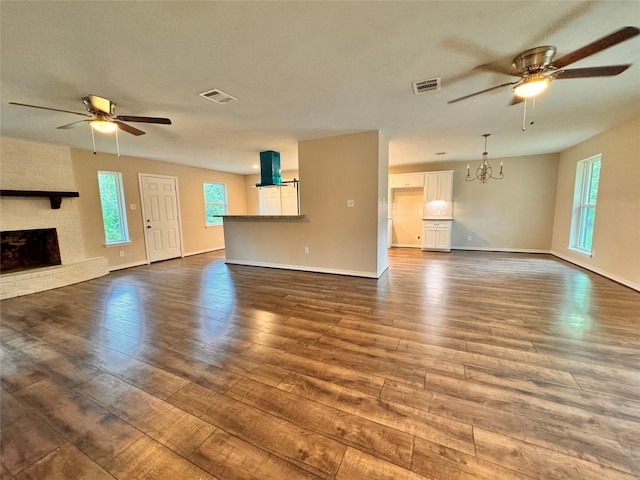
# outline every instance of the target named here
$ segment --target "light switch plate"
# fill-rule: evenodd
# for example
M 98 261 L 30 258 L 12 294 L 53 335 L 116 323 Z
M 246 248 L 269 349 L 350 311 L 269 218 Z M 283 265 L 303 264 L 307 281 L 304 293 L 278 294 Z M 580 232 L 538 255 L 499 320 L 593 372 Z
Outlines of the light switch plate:
M 346 203 L 346 205 L 348 208 L 352 208 L 355 207 L 355 201 L 351 199 L 348 199 Z

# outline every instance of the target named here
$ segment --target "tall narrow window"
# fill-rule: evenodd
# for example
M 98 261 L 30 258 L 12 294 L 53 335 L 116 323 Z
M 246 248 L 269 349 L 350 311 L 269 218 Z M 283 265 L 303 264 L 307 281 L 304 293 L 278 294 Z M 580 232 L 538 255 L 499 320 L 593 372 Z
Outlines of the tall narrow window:
M 106 243 L 108 245 L 128 242 L 129 238 L 126 215 L 122 182 L 122 174 L 118 172 L 114 172 L 98 171 L 98 177 L 99 189 Z
M 213 226 L 222 225 L 222 220 L 221 215 L 225 215 L 227 212 L 227 198 L 226 185 L 219 183 L 208 183 L 206 181 L 203 185 L 204 189 L 205 218 L 206 226 Z
M 597 198 L 601 167 L 601 155 L 595 156 L 578 162 L 576 172 L 576 180 L 574 194 L 574 208 L 572 218 L 572 224 L 570 240 L 570 247 L 582 253 L 591 254 L 592 250 L 592 243 L 595 220 Z

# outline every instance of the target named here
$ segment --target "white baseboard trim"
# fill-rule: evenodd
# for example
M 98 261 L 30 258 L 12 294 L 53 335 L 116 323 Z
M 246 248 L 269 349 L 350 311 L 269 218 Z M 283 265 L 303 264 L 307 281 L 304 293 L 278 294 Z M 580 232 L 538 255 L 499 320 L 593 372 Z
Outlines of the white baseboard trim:
M 544 254 L 548 254 L 553 253 L 549 250 L 533 249 L 503 248 L 497 247 L 473 247 L 455 246 L 451 246 L 451 250 L 481 251 L 507 252 L 508 253 L 529 253 Z
M 391 247 L 406 248 L 415 248 L 419 249 L 421 248 L 421 244 L 391 244 Z
M 206 249 L 195 251 L 184 253 L 183 256 L 184 257 L 195 255 L 212 252 L 215 251 L 223 250 L 226 248 L 223 246 L 219 247 L 218 247 L 207 249 Z
M 555 251 L 551 251 L 550 253 L 555 256 L 563 260 L 598 274 L 623 285 L 640 292 L 640 285 L 617 276 L 603 270 L 584 263 Z
M 133 263 L 114 265 L 116 266 L 109 266 L 109 272 L 130 268 L 141 266 L 148 265 L 147 261 L 145 260 L 146 261 L 131 262 Z
M 384 272 L 388 270 L 388 264 L 379 269 L 376 278 L 380 278 L 384 273 Z
M 356 271 L 337 269 L 323 268 L 311 266 L 280 264 L 230 259 L 226 259 L 224 263 L 231 264 L 271 268 L 322 273 L 369 278 L 379 278 L 379 275 L 375 272 L 368 272 Z

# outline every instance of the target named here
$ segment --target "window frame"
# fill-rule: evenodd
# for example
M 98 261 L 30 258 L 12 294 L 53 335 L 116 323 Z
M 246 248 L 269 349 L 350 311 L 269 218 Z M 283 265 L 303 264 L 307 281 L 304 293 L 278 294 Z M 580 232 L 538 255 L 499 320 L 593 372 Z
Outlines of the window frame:
M 223 221 L 220 215 L 212 217 L 220 220 L 210 224 L 208 220 L 207 209 L 208 206 L 222 206 L 223 211 L 222 215 L 228 214 L 228 201 L 227 184 L 220 182 L 203 182 L 203 191 L 204 211 L 205 227 L 217 227 L 223 225 Z M 206 189 L 207 185 L 213 185 L 222 186 L 224 199 L 224 203 L 218 202 L 207 202 L 206 195 Z
M 103 230 L 106 246 L 112 246 L 130 243 L 130 239 L 128 227 L 128 221 L 126 213 L 122 173 L 120 172 L 98 170 L 97 174 L 98 184 L 98 190 L 100 201 L 101 212 L 102 216 Z M 120 239 L 110 241 L 107 237 L 107 228 L 104 217 L 103 199 L 102 196 L 103 193 L 100 187 L 100 176 L 102 175 L 109 176 L 115 178 L 116 199 L 118 210 L 119 221 Z
M 595 220 L 597 205 L 597 201 L 602 165 L 602 155 L 598 154 L 577 162 L 575 186 L 569 249 L 585 255 L 593 255 L 593 234 L 595 230 Z M 590 202 L 589 194 L 594 178 L 593 179 L 594 165 L 599 164 L 598 179 L 598 187 L 595 193 L 595 199 Z M 588 218 L 593 218 L 590 229 Z

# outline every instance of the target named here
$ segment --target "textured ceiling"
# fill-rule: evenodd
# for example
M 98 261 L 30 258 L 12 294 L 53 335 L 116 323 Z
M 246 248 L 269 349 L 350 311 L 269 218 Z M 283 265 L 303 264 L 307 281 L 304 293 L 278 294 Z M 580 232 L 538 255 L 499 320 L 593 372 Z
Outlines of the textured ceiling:
M 640 1 L 589 2 L 551 1 L 339 2 L 67 2 L 1 1 L 1 135 L 92 149 L 89 127 L 57 131 L 56 127 L 80 119 L 70 114 L 10 106 L 9 100 L 83 112 L 81 97 L 91 93 L 114 100 L 119 115 L 167 116 L 173 120 L 173 126 L 132 124 L 148 133 L 141 137 L 119 134 L 121 153 L 239 173 L 253 173 L 259 150 L 280 150 L 284 169 L 297 168 L 297 141 L 375 129 L 382 130 L 389 140 L 391 166 L 440 160 L 478 160 L 484 147 L 482 133 L 492 133 L 488 146 L 491 157 L 517 156 L 561 151 L 640 113 L 640 36 L 571 65 L 582 67 L 636 62 L 629 70 L 614 78 L 556 80 L 535 104 L 534 123 L 522 131 L 523 105 L 507 106 L 512 96 L 508 87 L 450 105 L 447 101 L 515 78 L 475 68 L 494 61 L 506 66 L 517 53 L 539 45 L 556 45 L 559 57 L 626 25 L 640 25 Z M 217 105 L 198 96 L 198 92 L 218 88 L 240 99 L 230 105 Z M 414 96 L 412 81 L 442 76 L 442 90 Z M 115 139 L 103 135 L 95 136 L 98 151 L 115 152 Z

